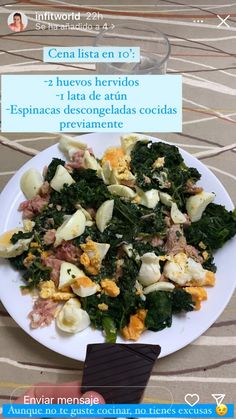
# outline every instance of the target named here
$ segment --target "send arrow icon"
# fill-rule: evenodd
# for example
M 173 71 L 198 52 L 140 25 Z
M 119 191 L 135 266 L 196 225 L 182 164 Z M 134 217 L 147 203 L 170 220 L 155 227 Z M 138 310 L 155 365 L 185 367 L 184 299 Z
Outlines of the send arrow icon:
M 225 397 L 225 394 L 212 394 L 212 396 L 215 400 L 218 407 L 220 404 L 221 404 Z

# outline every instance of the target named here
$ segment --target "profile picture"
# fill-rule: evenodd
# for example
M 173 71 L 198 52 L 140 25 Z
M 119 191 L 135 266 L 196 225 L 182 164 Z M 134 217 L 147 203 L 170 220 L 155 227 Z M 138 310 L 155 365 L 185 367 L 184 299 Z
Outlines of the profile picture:
M 8 18 L 8 27 L 14 32 L 20 32 L 25 30 L 27 26 L 28 22 L 28 18 L 27 17 L 24 13 L 18 12 L 14 12 L 10 14 Z

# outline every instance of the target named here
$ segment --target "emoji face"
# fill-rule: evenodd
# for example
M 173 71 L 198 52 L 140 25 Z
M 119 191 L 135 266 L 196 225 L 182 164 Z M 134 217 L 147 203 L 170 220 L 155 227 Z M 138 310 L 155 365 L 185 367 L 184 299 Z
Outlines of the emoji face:
M 216 407 L 216 412 L 219 416 L 223 416 L 227 414 L 228 410 L 227 406 L 224 404 L 220 404 L 220 405 Z

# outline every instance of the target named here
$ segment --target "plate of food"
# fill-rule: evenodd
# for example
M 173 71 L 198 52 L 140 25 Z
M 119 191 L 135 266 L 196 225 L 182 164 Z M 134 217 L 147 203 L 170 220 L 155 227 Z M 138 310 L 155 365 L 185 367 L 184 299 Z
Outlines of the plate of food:
M 208 168 L 191 155 L 175 146 L 149 136 L 137 134 L 116 134 L 92 133 L 73 138 L 62 134 L 59 144 L 46 149 L 26 163 L 11 179 L 1 194 L 0 246 L 1 300 L 11 316 L 23 330 L 40 343 L 61 354 L 79 360 L 84 360 L 87 344 L 105 342 L 160 344 L 162 357 L 177 351 L 195 340 L 211 326 L 227 305 L 235 287 L 236 215 L 231 199 L 220 182 Z

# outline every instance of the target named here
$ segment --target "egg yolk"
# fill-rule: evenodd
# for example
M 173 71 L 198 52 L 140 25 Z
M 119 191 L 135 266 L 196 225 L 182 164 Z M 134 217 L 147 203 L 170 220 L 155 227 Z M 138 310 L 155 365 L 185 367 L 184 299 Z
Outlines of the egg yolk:
M 130 316 L 130 320 L 128 325 L 127 326 L 123 328 L 122 333 L 125 339 L 130 340 L 138 340 L 141 334 L 145 329 L 145 319 L 147 314 L 147 310 L 141 309 L 139 310 L 138 310 L 136 314 Z
M 113 280 L 109 279 L 103 279 L 101 282 L 101 286 L 105 293 L 111 297 L 115 297 L 119 295 L 120 294 L 120 290 L 119 288 Z
M 14 234 L 18 232 L 15 230 L 10 230 L 12 231 L 5 232 L 0 238 L 0 244 L 3 245 L 7 245 L 11 244 L 11 239 L 13 235 Z
M 73 282 L 73 285 L 77 286 L 90 287 L 96 284 L 91 280 L 91 279 L 86 276 L 78 278 Z
M 201 287 L 187 287 L 183 289 L 192 295 L 192 300 L 193 300 L 195 304 L 195 310 L 199 310 L 201 307 L 201 301 L 207 300 L 207 293 L 205 289 Z
M 110 147 L 112 148 L 108 148 L 103 157 L 102 162 L 103 164 L 105 161 L 109 161 L 112 168 L 118 168 L 120 164 L 119 161 L 119 160 L 124 158 L 125 155 L 123 150 L 119 147 Z

